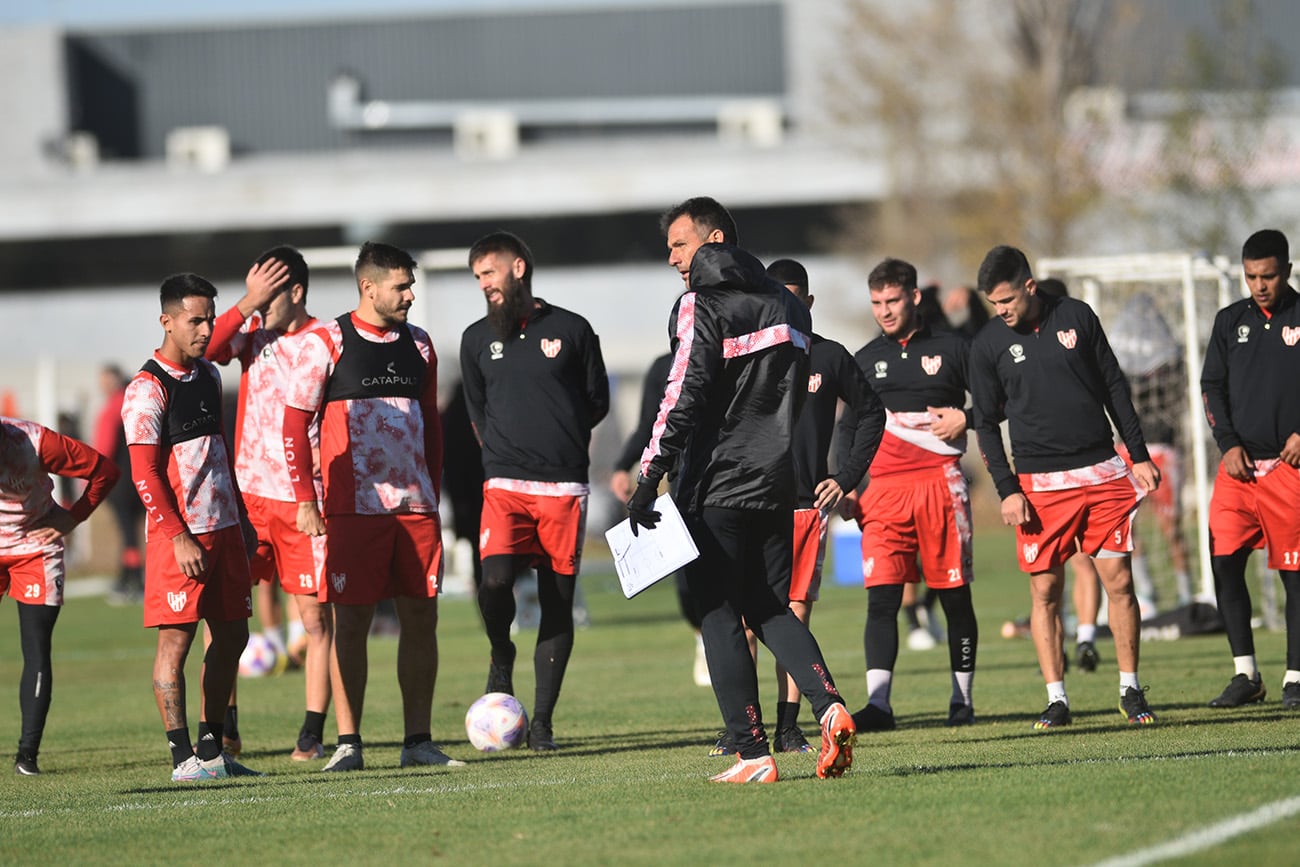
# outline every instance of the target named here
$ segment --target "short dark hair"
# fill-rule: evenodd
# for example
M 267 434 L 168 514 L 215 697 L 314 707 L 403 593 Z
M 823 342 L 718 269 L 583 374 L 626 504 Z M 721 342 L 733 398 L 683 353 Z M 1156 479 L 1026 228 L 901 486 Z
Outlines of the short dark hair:
M 806 298 L 809 294 L 809 278 L 805 267 L 796 260 L 787 258 L 773 261 L 766 269 L 767 276 L 785 285 L 797 287 L 799 295 Z
M 394 246 L 380 242 L 366 241 L 361 247 L 354 268 L 359 279 L 362 269 L 371 269 L 387 272 L 393 270 L 405 270 L 412 273 L 417 267 L 415 259 L 406 251 Z
M 174 308 L 180 305 L 187 297 L 197 296 L 213 299 L 217 294 L 217 289 L 211 282 L 196 274 L 187 272 L 167 277 L 163 282 L 160 289 L 160 305 L 163 312 L 167 312 L 169 308 Z
M 531 279 L 534 263 L 533 254 L 525 242 L 515 234 L 505 231 L 495 231 L 478 239 L 470 248 L 468 256 L 468 264 L 472 269 L 475 262 L 489 254 L 503 254 L 525 261 L 525 272 L 522 279 L 525 285 L 531 287 Z
M 1037 290 L 1038 294 L 1049 297 L 1056 298 L 1062 298 L 1071 297 L 1067 286 L 1062 280 L 1055 278 L 1044 278 L 1036 281 Z
M 706 196 L 689 198 L 666 211 L 660 218 L 660 231 L 666 235 L 670 225 L 684 215 L 689 216 L 698 229 L 706 230 L 701 234 L 707 235 L 715 229 L 723 232 L 723 242 L 731 244 L 739 244 L 738 231 L 733 217 L 717 200 Z
M 269 249 L 260 254 L 255 261 L 255 265 L 260 265 L 271 259 L 275 259 L 289 268 L 289 274 L 288 289 L 295 285 L 302 285 L 305 299 L 308 286 L 309 270 L 304 258 L 298 249 L 288 245 L 280 245 Z
M 879 290 L 888 285 L 897 285 L 906 291 L 916 290 L 918 281 L 917 270 L 911 263 L 895 258 L 886 258 L 874 267 L 868 275 L 868 290 Z
M 1279 265 L 1286 265 L 1289 261 L 1289 245 L 1287 237 L 1280 231 L 1275 229 L 1265 229 L 1254 232 L 1245 242 L 1242 249 L 1242 260 L 1259 260 L 1271 258 L 1275 258 Z
M 1025 283 L 1033 277 L 1027 258 L 1021 250 L 1007 245 L 1000 245 L 991 249 L 986 255 L 979 269 L 977 283 L 979 291 L 987 295 L 994 288 L 1003 283 L 1010 283 L 1017 286 Z

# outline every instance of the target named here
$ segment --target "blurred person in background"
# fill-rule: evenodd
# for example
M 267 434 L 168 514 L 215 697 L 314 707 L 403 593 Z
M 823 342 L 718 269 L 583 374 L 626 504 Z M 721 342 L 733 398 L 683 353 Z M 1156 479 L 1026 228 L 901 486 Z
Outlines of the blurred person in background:
M 116 604 L 140 603 L 143 599 L 144 585 L 143 562 L 140 546 L 144 509 L 132 485 L 116 485 L 110 493 L 106 501 L 118 531 L 121 544 L 117 577 L 109 595 L 110 602 Z M 98 379 L 104 402 L 94 426 L 93 444 L 96 451 L 110 457 L 118 467 L 129 467 L 130 462 L 122 420 L 122 406 L 128 379 L 118 366 L 109 364 L 101 368 Z

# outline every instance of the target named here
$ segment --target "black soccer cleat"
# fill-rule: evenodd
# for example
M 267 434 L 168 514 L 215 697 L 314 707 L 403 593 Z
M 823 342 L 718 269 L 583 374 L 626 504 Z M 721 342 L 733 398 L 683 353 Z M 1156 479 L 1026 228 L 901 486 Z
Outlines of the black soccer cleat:
M 16 774 L 24 776 L 35 776 L 41 774 L 35 755 L 20 753 L 15 756 L 14 770 Z
M 1221 694 L 1209 703 L 1209 707 L 1220 708 L 1236 707 L 1261 701 L 1265 698 L 1267 691 L 1262 681 L 1262 676 L 1256 671 L 1255 678 L 1249 678 L 1244 674 L 1235 675 Z
M 779 729 L 776 734 L 775 746 L 777 752 L 811 752 L 813 748 L 797 725 Z
M 730 734 L 724 730 L 717 733 L 717 740 L 715 744 L 709 751 L 708 756 L 713 757 L 731 755 L 736 753 L 735 746 Z
M 1119 711 L 1126 717 L 1129 724 L 1139 726 L 1151 725 L 1156 723 L 1156 717 L 1147 703 L 1145 696 L 1146 688 L 1127 687 L 1119 703 Z
M 851 715 L 857 732 L 891 731 L 896 729 L 896 721 L 892 712 L 884 710 L 872 704 L 867 705 Z
M 1080 670 L 1086 672 L 1096 672 L 1100 661 L 1100 657 L 1094 643 L 1090 641 L 1085 641 L 1077 643 L 1076 650 L 1076 661 Z
M 528 747 L 534 751 L 555 751 L 559 748 L 553 737 L 551 723 L 535 719 L 531 723 L 527 739 Z
M 1282 704 L 1285 709 L 1295 709 L 1300 708 L 1300 682 L 1293 681 L 1283 685 L 1282 696 Z
M 1056 701 L 1050 703 L 1042 713 L 1037 721 L 1033 725 L 1034 730 L 1046 731 L 1070 725 L 1072 720 L 1068 705 L 1063 701 Z
M 946 723 L 947 726 L 952 727 L 967 726 L 972 725 L 976 722 L 973 706 L 957 702 L 950 703 L 949 714 Z

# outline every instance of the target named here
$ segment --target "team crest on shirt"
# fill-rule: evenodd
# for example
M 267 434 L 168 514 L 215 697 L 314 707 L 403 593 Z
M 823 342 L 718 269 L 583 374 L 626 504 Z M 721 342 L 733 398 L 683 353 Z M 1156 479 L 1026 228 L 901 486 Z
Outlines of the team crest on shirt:
M 503 354 L 504 344 L 500 341 L 493 341 L 489 344 L 490 358 L 492 360 L 499 360 L 503 358 Z
M 875 372 L 875 378 L 886 378 L 888 365 L 886 361 L 877 361 L 874 366 Z
M 185 607 L 187 600 L 187 595 L 186 591 L 173 592 L 169 591 L 167 594 L 167 601 L 170 608 L 177 613 L 181 612 Z
M 1074 349 L 1077 343 L 1077 336 L 1076 329 L 1071 328 L 1067 330 L 1058 330 L 1056 335 L 1061 345 L 1068 349 Z
M 342 593 L 347 583 L 347 572 L 331 572 L 329 577 L 331 585 L 336 593 Z
M 820 389 L 822 382 L 822 375 L 819 373 L 814 373 L 809 376 L 808 381 L 808 393 L 815 393 Z
M 1010 346 L 1009 351 L 1013 359 L 1013 363 L 1022 363 L 1026 358 L 1024 349 L 1022 345 L 1017 343 Z
M 562 346 L 562 341 L 559 339 L 550 340 L 544 338 L 540 340 L 540 348 L 545 356 L 552 359 L 558 356 Z
M 863 560 L 862 567 L 863 575 L 864 579 L 871 577 L 874 570 L 874 557 L 870 557 Z
M 1249 325 L 1240 325 L 1237 329 L 1237 343 L 1244 343 L 1248 342 L 1251 329 Z
M 1281 335 L 1283 340 L 1287 346 L 1294 346 L 1300 339 L 1300 327 L 1296 327 L 1284 326 L 1281 331 Z
M 931 376 L 936 375 L 941 368 L 943 359 L 940 355 L 930 356 L 923 355 L 921 358 L 921 365 L 924 372 Z
M 1039 553 L 1039 547 L 1038 543 L 1025 543 L 1022 547 L 1025 562 L 1031 564 L 1036 560 Z

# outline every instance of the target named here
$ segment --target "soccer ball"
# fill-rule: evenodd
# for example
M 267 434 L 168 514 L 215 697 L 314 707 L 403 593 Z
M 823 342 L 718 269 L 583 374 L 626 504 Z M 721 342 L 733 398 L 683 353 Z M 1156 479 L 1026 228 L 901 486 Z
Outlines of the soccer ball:
M 493 752 L 515 748 L 524 742 L 528 728 L 528 720 L 522 704 L 513 696 L 506 693 L 494 692 L 483 695 L 471 705 L 466 715 L 466 730 L 469 741 L 476 749 L 486 752 Z
M 287 666 L 288 660 L 263 633 L 252 633 L 240 657 L 239 664 L 239 675 L 246 678 L 262 677 L 283 672 Z

